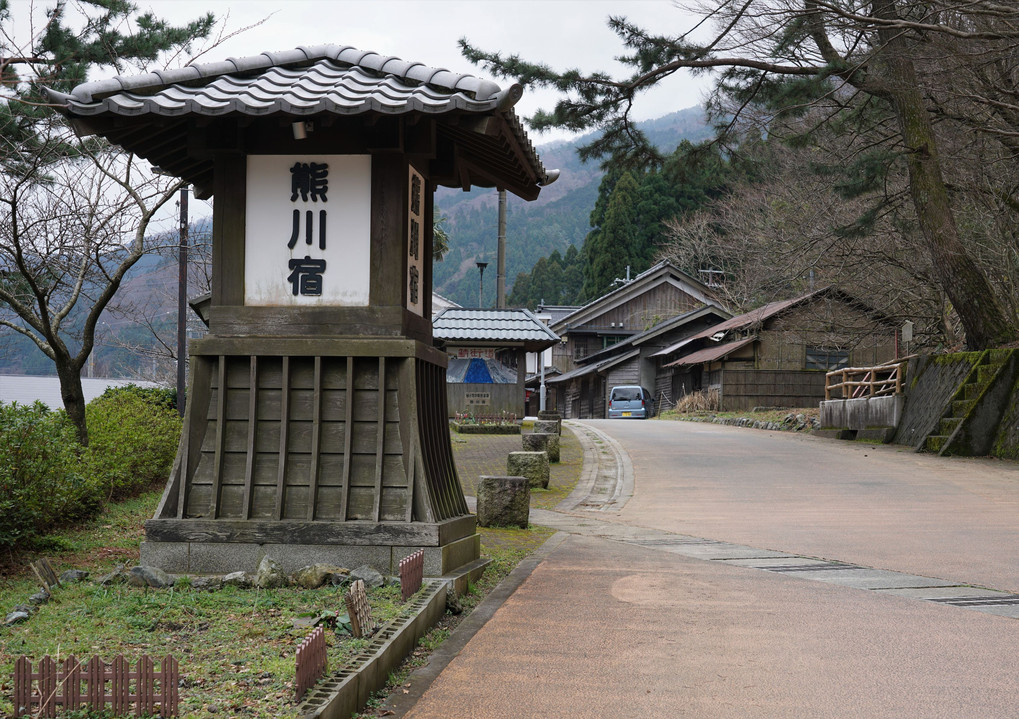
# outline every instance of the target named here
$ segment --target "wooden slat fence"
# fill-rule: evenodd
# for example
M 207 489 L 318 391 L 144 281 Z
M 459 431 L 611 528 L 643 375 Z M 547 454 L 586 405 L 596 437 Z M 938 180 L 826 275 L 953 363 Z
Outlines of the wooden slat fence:
M 825 400 L 833 399 L 832 394 L 838 389 L 841 399 L 872 397 L 901 394 L 906 362 L 895 363 L 871 367 L 845 368 L 832 371 L 826 373 Z
M 403 600 L 405 601 L 420 589 L 423 581 L 424 550 L 417 550 L 417 551 L 399 561 L 399 570 L 401 585 L 401 591 Z
M 308 689 L 312 687 L 328 670 L 327 651 L 324 632 L 322 627 L 318 627 L 303 641 L 296 651 L 296 671 L 295 675 L 296 695 L 296 700 L 300 701 Z
M 32 662 L 23 655 L 15 663 L 14 692 L 15 717 L 28 716 L 55 717 L 59 706 L 65 711 L 83 709 L 102 711 L 108 706 L 115 715 L 122 716 L 132 713 L 136 716 L 178 716 L 179 696 L 179 668 L 177 660 L 169 655 L 163 659 L 159 671 L 155 670 L 153 659 L 146 655 L 139 658 L 136 670 L 132 672 L 129 662 L 120 654 L 109 665 L 95 655 L 85 665 L 72 655 L 59 664 L 47 655 L 40 661 L 37 671 L 33 671 Z

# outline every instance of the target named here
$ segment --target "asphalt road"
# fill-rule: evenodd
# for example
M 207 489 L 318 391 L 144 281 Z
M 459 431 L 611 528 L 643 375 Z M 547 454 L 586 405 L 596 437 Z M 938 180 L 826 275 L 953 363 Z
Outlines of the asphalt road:
M 574 512 L 562 520 L 577 531 L 563 536 L 433 681 L 406 717 L 800 717 L 1019 718 L 1019 619 L 742 566 L 737 562 L 706 560 L 605 537 L 687 535 L 791 553 L 1011 591 L 1019 590 L 1019 469 L 1008 462 L 934 459 L 891 448 L 842 443 L 795 435 L 690 423 L 605 421 L 590 423 L 618 440 L 633 462 L 634 494 L 621 510 Z

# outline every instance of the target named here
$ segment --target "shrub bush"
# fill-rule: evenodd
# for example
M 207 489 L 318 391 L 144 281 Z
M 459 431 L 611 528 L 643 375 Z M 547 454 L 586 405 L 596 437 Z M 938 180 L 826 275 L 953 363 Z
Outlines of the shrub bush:
M 104 500 L 125 498 L 166 479 L 173 462 L 181 430 L 181 421 L 174 407 L 173 391 L 143 389 L 133 385 L 121 388 L 112 388 L 87 405 L 86 414 L 89 437 L 89 446 L 86 453 L 86 471 L 90 482 L 102 495 Z
M 80 472 L 76 434 L 64 411 L 52 411 L 37 401 L 34 405 L 0 404 L 0 547 L 10 547 L 25 543 L 62 521 L 79 519 L 95 509 L 98 503 Z

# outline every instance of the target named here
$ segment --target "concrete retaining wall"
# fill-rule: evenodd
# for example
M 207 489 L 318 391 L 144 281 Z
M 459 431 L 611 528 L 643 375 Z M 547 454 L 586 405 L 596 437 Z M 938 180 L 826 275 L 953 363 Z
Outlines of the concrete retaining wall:
M 888 427 L 898 427 L 906 397 L 902 395 L 821 401 L 820 420 L 822 428 L 836 428 L 852 430 L 864 430 Z

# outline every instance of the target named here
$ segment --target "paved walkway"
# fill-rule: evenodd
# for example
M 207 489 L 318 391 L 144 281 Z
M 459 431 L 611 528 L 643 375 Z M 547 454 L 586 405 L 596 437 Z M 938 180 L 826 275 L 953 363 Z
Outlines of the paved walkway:
M 935 461 L 879 447 L 869 448 L 711 425 L 706 433 L 686 423 L 591 423 L 579 429 L 587 459 L 595 465 L 557 512 L 533 511 L 532 521 L 562 530 L 473 615 L 391 705 L 397 716 L 548 717 L 1019 717 L 1019 597 L 1015 596 L 1017 475 L 1012 464 Z M 881 540 L 892 535 L 896 510 L 903 535 L 925 526 L 926 543 L 944 550 L 939 536 L 954 537 L 959 557 L 923 560 L 912 537 L 882 548 L 842 528 L 850 518 Z M 818 462 L 821 455 L 828 464 L 814 466 L 820 488 L 812 495 L 789 468 Z M 971 573 L 995 580 L 976 588 L 961 579 Z M 853 507 L 860 494 L 874 507 L 869 516 Z M 987 538 L 1010 542 L 999 549 L 987 546 Z M 976 547 L 989 556 L 965 560 Z M 820 469 L 835 463 L 838 479 Z M 983 511 L 984 524 L 972 523 L 973 513 Z M 753 482 L 735 478 L 753 468 Z M 935 571 L 903 571 L 918 565 Z M 763 538 L 760 543 L 725 540 Z

